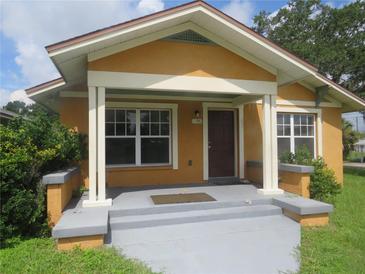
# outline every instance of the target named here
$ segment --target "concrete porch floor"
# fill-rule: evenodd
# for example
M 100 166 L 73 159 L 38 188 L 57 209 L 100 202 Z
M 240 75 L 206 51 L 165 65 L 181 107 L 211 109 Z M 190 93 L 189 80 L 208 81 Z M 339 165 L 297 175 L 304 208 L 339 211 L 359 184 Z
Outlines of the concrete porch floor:
M 299 214 L 310 214 L 332 211 L 332 206 L 288 193 L 270 196 L 259 194 L 255 186 L 243 184 L 211 186 L 213 185 L 194 186 L 188 185 L 176 187 L 144 189 L 108 188 L 107 192 L 108 198 L 113 198 L 113 206 L 101 208 L 82 208 L 82 200 L 88 198 L 86 193 L 79 199 L 71 202 L 60 221 L 53 230 L 53 237 L 61 238 L 91 235 L 105 235 L 105 243 L 116 248 L 128 257 L 138 259 L 144 262 L 156 272 L 173 273 L 261 273 L 295 272 L 299 269 L 298 252 L 297 248 L 300 244 L 300 224 L 283 215 L 282 209 L 287 208 Z M 154 205 L 150 196 L 158 194 L 195 193 L 205 192 L 217 200 L 213 202 L 209 202 L 161 205 Z
M 212 185 L 196 186 L 171 187 L 167 188 L 162 187 L 160 188 L 141 190 L 117 188 L 109 188 L 107 191 L 108 198 L 112 198 L 113 202 L 112 209 L 121 209 L 142 208 L 149 207 L 168 206 L 166 205 L 155 205 L 150 197 L 152 195 L 175 194 L 204 192 L 216 199 L 216 202 L 233 202 L 237 201 L 246 202 L 250 202 L 254 200 L 267 200 L 273 197 L 292 195 L 287 193 L 283 195 L 266 195 L 258 194 L 256 186 L 239 184 L 237 185 L 222 185 L 216 186 Z
M 257 193 L 257 189 L 254 185 L 248 184 L 216 185 L 207 184 L 201 185 L 190 185 L 157 186 L 134 188 L 106 188 L 106 198 L 111 198 L 113 202 L 112 206 L 107 208 L 114 210 L 115 209 L 127 209 L 153 207 L 166 206 L 170 205 L 155 205 L 150 197 L 152 195 L 191 193 L 204 192 L 216 199 L 216 202 L 233 202 L 237 201 L 250 203 L 252 201 L 259 201 L 270 200 L 274 197 L 294 197 L 298 195 L 287 193 L 276 195 L 264 195 Z M 88 199 L 88 193 L 86 190 L 81 198 L 73 199 L 66 208 L 65 211 L 77 208 L 82 208 L 82 201 Z

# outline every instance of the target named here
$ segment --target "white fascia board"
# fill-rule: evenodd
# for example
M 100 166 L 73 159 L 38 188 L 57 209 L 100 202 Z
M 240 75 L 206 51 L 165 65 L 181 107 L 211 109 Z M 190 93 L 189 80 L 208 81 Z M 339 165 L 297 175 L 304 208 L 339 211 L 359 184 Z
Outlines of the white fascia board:
M 365 108 L 365 102 L 364 102 L 358 98 L 354 96 L 353 96 L 347 92 L 344 91 L 329 80 L 322 78 L 324 77 L 320 77 L 316 75 L 315 74 L 315 78 L 331 87 L 333 89 L 338 92 L 342 95 L 354 101 L 359 104 L 363 107 Z
M 31 98 L 35 96 L 39 95 L 43 93 L 62 86 L 66 84 L 64 81 L 59 83 L 58 83 L 54 85 L 49 86 L 36 92 L 32 93 L 28 95 L 28 98 Z
M 252 94 L 256 95 L 265 94 L 277 94 L 277 83 L 268 81 L 241 80 L 210 77 L 182 76 L 158 74 L 132 73 L 118 72 L 95 71 L 88 71 L 88 86 L 103 86 L 107 88 L 114 88 L 138 90 L 151 90 L 172 91 L 199 92 L 231 94 Z
M 192 7 L 192 8 L 178 12 L 165 16 L 161 17 L 127 28 L 117 31 L 98 37 L 67 47 L 49 53 L 50 58 L 51 57 L 71 51 L 79 48 L 84 47 L 100 42 L 128 33 L 142 29 L 156 24 L 165 22 L 182 16 L 191 14 L 199 10 L 199 7 Z

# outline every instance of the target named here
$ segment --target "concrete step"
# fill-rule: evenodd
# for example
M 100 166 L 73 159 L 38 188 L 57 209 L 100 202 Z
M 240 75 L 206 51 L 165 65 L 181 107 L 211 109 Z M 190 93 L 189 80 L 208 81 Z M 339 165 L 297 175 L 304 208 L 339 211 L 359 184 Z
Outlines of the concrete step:
M 182 212 L 188 211 L 203 210 L 207 210 L 223 208 L 230 208 L 246 206 L 255 205 L 270 205 L 272 200 L 266 199 L 260 199 L 256 200 L 245 201 L 223 202 L 215 202 L 193 203 L 188 203 L 165 205 L 154 206 L 142 208 L 122 209 L 114 208 L 109 210 L 109 214 L 110 218 L 117 217 L 136 215 L 144 215 L 165 213 Z
M 271 205 L 253 205 L 249 206 L 242 206 L 221 208 L 197 210 L 174 212 L 152 214 L 136 215 L 113 217 L 110 218 L 110 226 L 111 230 L 119 230 L 135 228 L 150 227 L 179 224 L 221 220 L 244 218 L 249 218 L 266 216 L 281 215 L 283 210 L 279 207 Z

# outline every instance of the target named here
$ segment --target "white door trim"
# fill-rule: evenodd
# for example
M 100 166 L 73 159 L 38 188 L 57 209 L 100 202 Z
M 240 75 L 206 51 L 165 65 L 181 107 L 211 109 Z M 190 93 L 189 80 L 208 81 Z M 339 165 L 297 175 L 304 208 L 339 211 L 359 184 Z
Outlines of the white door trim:
M 244 142 L 243 138 L 244 134 L 243 113 L 243 105 L 233 106 L 233 103 L 219 103 L 203 102 L 203 179 L 208 181 L 209 177 L 209 161 L 208 138 L 208 109 L 220 109 L 224 110 L 225 109 L 238 110 L 238 119 L 239 123 L 238 128 L 238 141 L 235 147 L 235 152 L 236 154 L 238 149 L 238 155 L 235 160 L 235 170 L 237 170 L 237 158 L 238 158 L 239 167 L 238 171 L 239 171 L 237 175 L 241 178 L 244 178 Z M 235 127 L 237 127 L 237 123 L 235 123 Z M 237 139 L 237 136 L 234 137 Z

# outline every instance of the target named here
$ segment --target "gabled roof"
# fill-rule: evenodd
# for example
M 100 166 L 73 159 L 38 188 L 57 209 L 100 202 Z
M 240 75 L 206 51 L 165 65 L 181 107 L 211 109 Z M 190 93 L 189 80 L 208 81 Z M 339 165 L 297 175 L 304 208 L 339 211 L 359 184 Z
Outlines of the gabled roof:
M 234 24 L 245 31 L 253 35 L 262 41 L 269 44 L 282 52 L 287 55 L 297 60 L 315 71 L 317 71 L 316 67 L 305 60 L 299 57 L 292 53 L 288 50 L 283 48 L 272 41 L 261 35 L 245 25 L 231 17 L 205 2 L 200 0 L 190 2 L 174 7 L 148 15 L 114 25 L 91 32 L 78 36 L 62 41 L 46 46 L 47 52 L 51 54 L 59 50 L 64 49 L 77 44 L 97 38 L 110 33 L 140 24 L 140 23 L 148 21 L 174 13 L 178 11 L 186 10 L 193 7 L 203 7 L 211 11 L 220 16 L 224 19 Z
M 60 78 L 54 79 L 38 85 L 27 89 L 25 90 L 28 95 L 34 94 L 38 92 L 56 88 L 56 87 L 63 86 L 65 83 L 64 79 L 61 76 Z
M 279 84 L 292 81 L 306 81 L 314 87 L 326 85 L 330 86 L 330 95 L 347 105 L 346 111 L 365 108 L 365 101 L 317 72 L 316 67 L 292 53 L 257 33 L 248 27 L 203 1 L 194 1 L 182 5 L 98 30 L 47 46 L 46 48 L 52 60 L 63 77 L 26 90 L 28 95 L 32 96 L 68 84 L 72 84 L 87 76 L 81 71 L 86 70 L 85 66 L 88 54 L 110 47 L 153 32 L 158 32 L 189 21 L 202 31 L 210 30 L 238 49 L 247 55 L 259 54 L 258 62 L 264 64 L 269 62 L 279 74 L 285 75 L 282 80 L 278 80 Z

